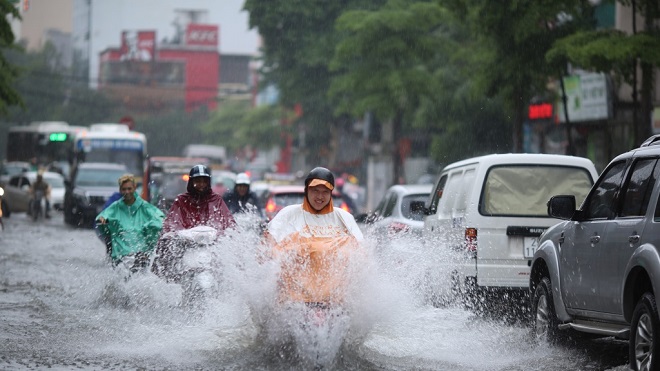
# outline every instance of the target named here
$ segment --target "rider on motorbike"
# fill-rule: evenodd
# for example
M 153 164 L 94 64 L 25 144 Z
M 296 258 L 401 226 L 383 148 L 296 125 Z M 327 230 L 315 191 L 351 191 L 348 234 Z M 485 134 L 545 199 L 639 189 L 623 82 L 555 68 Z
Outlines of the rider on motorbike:
M 46 218 L 50 218 L 50 200 L 51 186 L 44 180 L 42 170 L 37 173 L 36 181 L 31 185 L 29 192 L 31 196 L 30 205 L 30 211 L 32 208 L 33 202 L 40 202 L 39 194 L 45 198 L 45 202 L 46 206 L 45 215 Z
M 305 196 L 302 204 L 286 206 L 269 223 L 267 229 L 267 239 L 272 247 L 275 256 L 281 266 L 279 294 L 282 302 L 304 303 L 308 306 L 326 308 L 343 303 L 346 292 L 349 264 L 354 252 L 359 250 L 363 235 L 352 215 L 340 208 L 333 207 L 332 192 L 335 186 L 333 173 L 321 166 L 310 171 L 305 180 Z
M 170 282 L 179 282 L 186 272 L 181 271 L 180 263 L 186 250 L 192 245 L 188 242 L 179 244 L 177 232 L 200 226 L 213 227 L 220 235 L 226 228 L 234 228 L 236 223 L 231 213 L 220 195 L 214 192 L 211 187 L 211 173 L 209 167 L 202 165 L 196 165 L 190 170 L 187 188 L 187 192 L 177 196 L 168 213 L 163 224 L 163 228 L 157 244 L 156 255 L 152 267 L 152 272 Z
M 262 209 L 260 203 L 256 194 L 250 190 L 250 179 L 247 173 L 239 173 L 236 178 L 235 185 L 233 191 L 228 191 L 222 196 L 232 214 L 253 212 L 261 216 L 262 214 Z
M 126 256 L 136 257 L 136 268 L 144 267 L 148 262 L 148 257 L 155 247 L 163 223 L 164 215 L 161 210 L 145 201 L 137 195 L 135 180 L 133 174 L 125 174 L 119 178 L 118 182 L 122 198 L 114 202 L 99 214 L 96 219 L 97 224 L 101 233 L 110 243 L 108 251 L 113 262 L 116 266 Z

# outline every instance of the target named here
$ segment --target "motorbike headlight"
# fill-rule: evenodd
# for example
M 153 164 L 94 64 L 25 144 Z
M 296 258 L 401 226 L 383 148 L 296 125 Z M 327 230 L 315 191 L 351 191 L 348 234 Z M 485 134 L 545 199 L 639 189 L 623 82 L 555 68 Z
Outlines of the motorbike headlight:
M 1 186 L 0 188 L 0 196 L 1 198 L 4 194 L 4 190 Z

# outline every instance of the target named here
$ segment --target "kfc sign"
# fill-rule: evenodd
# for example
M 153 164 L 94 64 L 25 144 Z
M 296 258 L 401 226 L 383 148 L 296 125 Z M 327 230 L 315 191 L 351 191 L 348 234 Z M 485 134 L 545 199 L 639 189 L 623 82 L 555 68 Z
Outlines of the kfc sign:
M 122 31 L 122 44 L 120 50 L 120 60 L 125 61 L 149 61 L 153 60 L 155 53 L 155 41 L 156 35 L 155 31 Z
M 189 24 L 186 30 L 185 43 L 188 45 L 207 46 L 211 46 L 218 47 L 218 26 L 214 25 Z

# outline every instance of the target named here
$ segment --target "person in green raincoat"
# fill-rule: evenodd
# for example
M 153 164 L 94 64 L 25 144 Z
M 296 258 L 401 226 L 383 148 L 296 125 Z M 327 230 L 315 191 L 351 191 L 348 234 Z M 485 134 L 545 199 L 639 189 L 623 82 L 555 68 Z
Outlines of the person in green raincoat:
M 117 265 L 126 255 L 135 257 L 135 267 L 142 268 L 148 264 L 150 253 L 155 249 L 165 216 L 161 210 L 141 198 L 136 191 L 136 184 L 133 174 L 125 174 L 120 177 L 118 181 L 122 198 L 114 202 L 100 213 L 96 219 L 97 224 L 102 235 L 110 241 L 109 251 L 113 264 Z

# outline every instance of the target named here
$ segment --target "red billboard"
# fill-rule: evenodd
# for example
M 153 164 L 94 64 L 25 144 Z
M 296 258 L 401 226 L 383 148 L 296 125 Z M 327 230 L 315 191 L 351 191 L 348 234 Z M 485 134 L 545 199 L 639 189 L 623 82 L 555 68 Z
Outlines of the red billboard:
M 122 41 L 120 51 L 120 60 L 143 61 L 150 61 L 154 59 L 156 40 L 156 35 L 155 31 L 122 31 Z
M 218 46 L 219 34 L 218 25 L 194 24 L 190 23 L 186 29 L 185 40 L 185 44 L 191 46 L 205 46 L 216 47 Z

